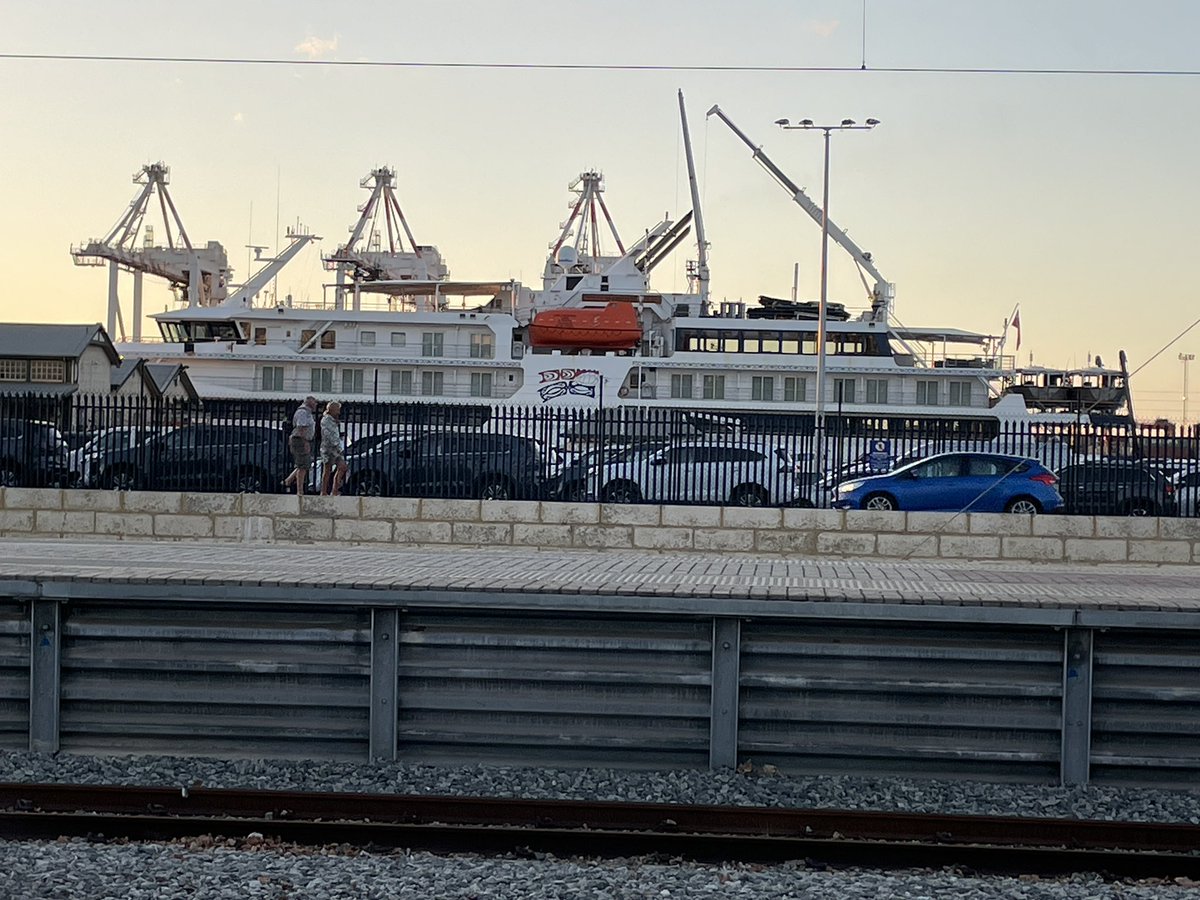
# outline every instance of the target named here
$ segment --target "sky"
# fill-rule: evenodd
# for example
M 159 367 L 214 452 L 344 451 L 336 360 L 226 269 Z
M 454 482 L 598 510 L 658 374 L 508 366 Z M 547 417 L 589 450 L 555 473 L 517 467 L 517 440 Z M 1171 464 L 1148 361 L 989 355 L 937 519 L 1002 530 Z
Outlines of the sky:
M 73 265 L 69 247 L 107 233 L 137 192 L 130 175 L 158 159 L 171 166 L 171 193 L 193 242 L 222 241 L 241 281 L 246 275 L 247 243 L 277 246 L 277 229 L 299 222 L 321 236 L 325 253 L 345 239 L 367 194 L 358 181 L 380 164 L 396 168 L 400 203 L 419 243 L 438 245 L 454 279 L 516 278 L 537 287 L 547 251 L 568 211 L 568 184 L 584 169 L 604 172 L 608 206 L 626 243 L 667 215 L 675 219 L 690 208 L 675 93 L 685 92 L 699 176 L 715 299 L 789 296 L 796 263 L 802 299 L 819 294 L 820 230 L 752 159 L 748 148 L 706 110 L 715 103 L 819 203 L 823 154 L 820 134 L 780 130 L 774 120 L 881 120 L 878 128 L 832 136 L 829 216 L 863 247 L 895 288 L 900 321 L 998 333 L 1019 302 L 1022 364 L 1082 365 L 1099 354 L 1109 366 L 1128 353 L 1139 419 L 1183 417 L 1184 353 L 1200 353 L 1200 326 L 1150 360 L 1200 316 L 1192 247 L 1199 207 L 1200 5 L 1191 0 L 1005 0 L 811 0 L 536 2 L 275 2 L 183 4 L 114 0 L 86 16 L 65 0 L 5 0 L 0 54 L 247 58 L 296 61 L 287 65 L 0 59 L 0 321 L 88 322 L 105 320 L 107 273 Z M 317 252 L 307 251 L 280 275 L 278 292 L 316 300 L 327 277 Z M 865 294 L 848 256 L 830 247 L 829 299 L 862 308 Z M 681 291 L 694 243 L 654 272 L 655 287 Z M 1195 74 L 1057 74 L 903 71 L 897 69 L 1133 70 Z M 517 68 L 301 65 L 308 61 L 520 64 Z M 530 64 L 657 66 L 666 70 L 543 69 Z M 1187 419 L 1200 420 L 1200 370 L 1193 367 Z M 147 313 L 173 303 L 168 292 L 147 282 Z M 695 71 L 699 66 L 765 66 L 774 71 Z

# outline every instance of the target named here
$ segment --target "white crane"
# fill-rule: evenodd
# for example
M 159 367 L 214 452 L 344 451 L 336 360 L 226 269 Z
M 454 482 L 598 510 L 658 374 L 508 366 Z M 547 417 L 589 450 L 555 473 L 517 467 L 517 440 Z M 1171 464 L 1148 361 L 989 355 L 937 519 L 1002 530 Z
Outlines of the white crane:
M 436 246 L 418 244 L 400 206 L 395 191 L 395 171 L 388 167 L 377 167 L 360 181 L 360 187 L 371 190 L 371 197 L 359 208 L 360 216 L 350 230 L 350 238 L 332 254 L 324 258 L 326 268 L 337 271 L 336 307 L 344 308 L 347 283 L 408 280 L 441 281 L 450 273 Z M 356 290 L 353 295 L 357 309 L 359 295 Z M 405 249 L 401 232 L 408 242 L 409 250 Z M 386 249 L 383 244 L 384 231 L 387 239 Z
M 875 265 L 870 253 L 865 252 L 838 227 L 830 220 L 827 225 L 829 236 L 840 246 L 848 252 L 858 267 L 860 275 L 872 301 L 871 321 L 886 322 L 895 296 L 895 285 L 887 281 Z M 707 118 L 715 115 L 722 121 L 752 150 L 754 159 L 789 193 L 794 201 L 820 226 L 823 220 L 823 209 L 798 186 L 788 178 L 744 132 L 740 130 L 718 106 L 714 105 L 707 113 Z M 861 272 L 865 269 L 875 281 L 873 286 L 869 285 Z
M 109 268 L 107 327 L 110 334 L 116 334 L 119 323 L 121 340 L 126 339 L 118 292 L 118 273 L 122 268 L 134 274 L 133 310 L 133 341 L 141 341 L 142 303 L 142 278 L 145 273 L 165 279 L 177 293 L 185 292 L 190 306 L 215 304 L 225 300 L 231 271 L 224 248 L 217 241 L 198 248 L 191 242 L 167 188 L 170 170 L 163 162 L 144 165 L 133 177 L 134 183 L 142 186 L 124 214 L 104 237 L 70 249 L 77 265 L 102 266 L 107 261 Z M 144 223 L 152 200 L 156 194 L 167 242 L 165 246 L 154 245 L 153 225 Z M 139 234 L 143 242 L 138 246 Z

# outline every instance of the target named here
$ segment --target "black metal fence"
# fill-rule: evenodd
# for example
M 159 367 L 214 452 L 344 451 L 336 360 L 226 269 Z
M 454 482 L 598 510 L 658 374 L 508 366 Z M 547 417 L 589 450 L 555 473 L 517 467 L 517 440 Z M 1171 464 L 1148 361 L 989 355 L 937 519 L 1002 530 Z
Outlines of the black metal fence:
M 721 412 L 679 408 L 541 408 L 365 402 L 344 404 L 341 419 L 348 473 L 345 492 L 402 496 L 528 498 L 629 502 L 827 505 L 838 481 L 886 471 L 913 459 L 953 450 L 995 452 L 1035 459 L 1061 475 L 1068 512 L 1193 515 L 1200 476 L 1200 438 L 1148 427 L 1114 429 L 1079 422 L 1060 424 L 830 416 L 819 433 L 811 415 Z M 115 396 L 0 395 L 0 486 L 279 492 L 293 465 L 287 438 L 298 401 L 208 399 L 198 402 Z M 319 454 L 307 473 L 308 490 L 316 490 L 324 471 Z

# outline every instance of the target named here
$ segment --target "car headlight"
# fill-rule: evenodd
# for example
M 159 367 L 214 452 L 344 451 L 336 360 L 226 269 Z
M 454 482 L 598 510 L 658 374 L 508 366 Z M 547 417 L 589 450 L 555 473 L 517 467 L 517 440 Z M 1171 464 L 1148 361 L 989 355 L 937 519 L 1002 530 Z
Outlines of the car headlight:
M 864 482 L 860 480 L 853 480 L 851 481 L 843 482 L 837 486 L 837 493 L 850 493 L 862 487 Z

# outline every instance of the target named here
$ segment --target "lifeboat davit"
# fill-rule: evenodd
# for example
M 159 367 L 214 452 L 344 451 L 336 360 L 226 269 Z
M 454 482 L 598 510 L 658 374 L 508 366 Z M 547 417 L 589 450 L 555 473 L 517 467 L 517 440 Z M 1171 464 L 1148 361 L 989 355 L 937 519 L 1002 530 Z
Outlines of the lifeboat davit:
M 629 303 L 611 302 L 602 307 L 541 310 L 534 318 L 529 327 L 530 342 L 534 348 L 568 350 L 629 350 L 635 348 L 643 337 L 637 310 Z

